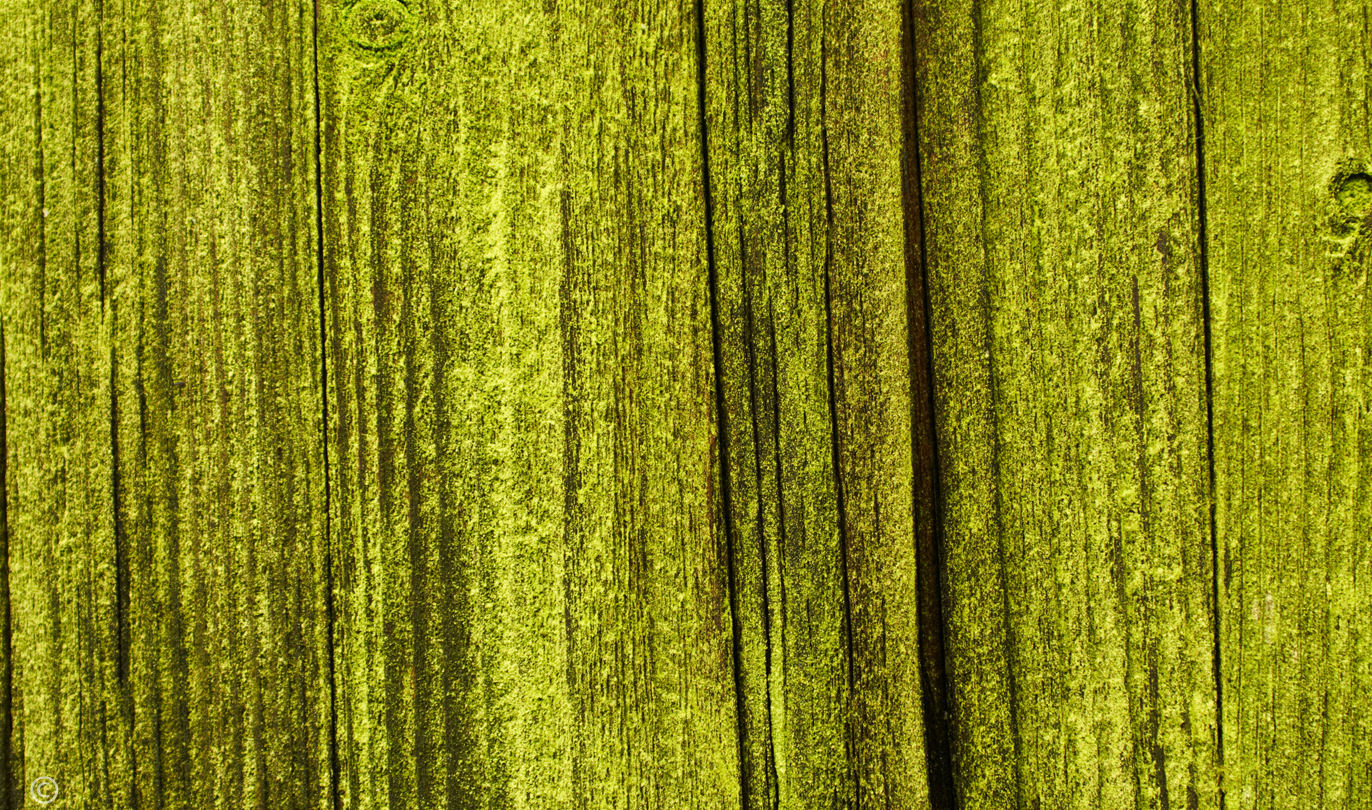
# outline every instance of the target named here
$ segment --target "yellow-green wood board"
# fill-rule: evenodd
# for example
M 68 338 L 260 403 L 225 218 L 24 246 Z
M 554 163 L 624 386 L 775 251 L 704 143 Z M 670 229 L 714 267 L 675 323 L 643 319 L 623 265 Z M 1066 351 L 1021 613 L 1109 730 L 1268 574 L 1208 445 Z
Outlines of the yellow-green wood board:
M 1372 217 L 1367 2 L 900 0 L 461 0 L 0 0 L 0 807 L 101 808 L 738 808 L 1367 808 L 1372 797 L 1372 549 L 1369 545 L 1369 258 Z

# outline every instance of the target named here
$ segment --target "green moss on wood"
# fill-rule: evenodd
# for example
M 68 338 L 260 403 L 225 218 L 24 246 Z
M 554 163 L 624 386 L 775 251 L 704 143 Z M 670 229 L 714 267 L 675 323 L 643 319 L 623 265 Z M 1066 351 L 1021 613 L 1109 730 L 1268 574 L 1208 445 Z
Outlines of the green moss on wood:
M 1047 5 L 916 3 L 915 47 L 922 104 L 919 120 L 939 446 L 943 475 L 947 642 L 956 784 L 964 807 L 1214 806 L 1218 805 L 1212 653 L 1205 361 L 1194 124 L 1187 80 L 1191 62 L 1189 9 L 1178 2 L 1107 2 L 1062 7 Z
M 52 775 L 68 807 L 892 808 L 1366 806 L 1369 791 L 1367 457 L 1369 158 L 1365 7 L 1122 0 L 1081 4 L 734 2 L 339 0 L 214 4 L 201 0 L 15 0 L 0 5 L 0 621 L 0 809 L 22 807 L 31 780 Z
M 1368 413 L 1368 341 L 1372 299 L 1366 293 L 1369 241 L 1366 173 L 1372 142 L 1368 112 L 1367 7 L 1364 3 L 1274 4 L 1259 11 L 1206 2 L 1200 8 L 1206 152 L 1214 377 L 1216 516 L 1220 550 L 1220 602 L 1225 790 L 1231 809 L 1274 806 L 1367 807 L 1372 795 L 1372 702 L 1372 589 L 1369 584 Z

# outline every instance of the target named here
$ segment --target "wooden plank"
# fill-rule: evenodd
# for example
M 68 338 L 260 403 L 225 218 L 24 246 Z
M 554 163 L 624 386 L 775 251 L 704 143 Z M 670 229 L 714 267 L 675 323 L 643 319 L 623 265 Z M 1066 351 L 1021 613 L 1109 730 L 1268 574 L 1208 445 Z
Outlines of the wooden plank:
M 335 641 L 338 660 L 340 797 L 346 807 L 495 807 L 555 804 L 568 795 L 568 700 L 564 670 L 561 526 L 556 197 L 540 191 L 553 183 L 546 105 L 514 93 L 515 64 L 552 78 L 542 18 L 496 1 L 468 9 L 368 0 L 321 4 L 319 21 L 322 200 L 332 532 L 339 595 Z
M 11 799 L 40 775 L 55 778 L 63 802 L 85 807 L 324 806 L 328 796 L 328 710 L 322 585 L 323 477 L 313 205 L 309 18 L 305 8 L 266 2 L 233 5 L 152 2 L 131 7 L 82 2 L 10 7 L 11 71 L 28 73 L 22 99 L 6 99 L 8 176 L 4 291 L 8 534 L 13 612 L 13 715 Z
M 320 7 L 323 201 L 333 532 L 339 563 L 338 649 L 342 788 L 346 806 L 600 807 L 609 805 L 732 807 L 737 795 L 725 588 L 709 497 L 716 477 L 692 10 L 689 5 L 568 4 L 540 11 L 498 0 L 463 9 L 370 0 Z
M 1234 9 L 1166 0 L 1113 0 L 1053 9 L 987 2 L 525 4 L 487 0 L 459 9 L 395 0 L 212 4 L 204 0 L 13 0 L 0 6 L 0 553 L 0 808 L 21 806 L 30 781 L 52 775 L 65 801 L 89 807 L 327 806 L 651 807 L 918 806 L 951 798 L 927 784 L 924 715 L 940 720 L 937 667 L 946 663 L 958 806 L 1216 806 L 1222 754 L 1229 801 L 1242 806 L 1365 806 L 1372 791 L 1368 572 L 1366 436 L 1369 217 L 1368 6 L 1342 2 Z M 1205 306 L 1212 314 L 1213 468 L 1208 451 Z M 931 628 L 935 557 L 942 563 L 944 626 Z M 933 402 L 938 457 L 920 415 Z
M 42 330 L 44 267 L 43 173 L 39 139 L 40 75 L 46 22 L 37 3 L 11 3 L 4 6 L 0 30 L 0 58 L 4 90 L 0 100 L 0 208 L 0 329 L 0 401 L 0 476 L 0 535 L 4 541 L 0 586 L 4 624 L 0 647 L 4 659 L 0 714 L 0 777 L 0 806 L 7 810 L 24 806 L 26 787 L 24 749 L 24 661 L 17 660 L 15 640 L 22 646 L 30 617 L 25 614 L 27 591 L 18 577 L 42 561 L 42 550 L 51 544 L 51 530 L 36 538 L 30 528 L 40 527 L 41 502 L 28 507 L 28 495 L 43 491 L 37 488 L 48 473 L 36 452 L 31 463 L 15 457 L 26 447 L 42 447 L 41 419 L 48 383 L 42 361 L 46 349 Z M 28 685 L 37 692 L 39 682 Z
M 1196 164 L 1188 76 L 1191 65 L 1189 7 L 1174 0 L 1118 0 L 1051 7 L 992 2 L 916 3 L 914 15 L 925 232 L 943 491 L 948 676 L 955 734 L 955 779 L 961 807 L 1216 806 L 1215 719 L 1210 608 L 1211 560 L 1201 276 L 1198 245 Z
M 108 269 L 117 392 L 111 434 L 117 438 L 120 563 L 127 586 L 128 646 L 134 756 L 131 800 L 111 796 L 114 807 L 328 806 L 330 789 L 330 717 L 324 576 L 325 481 L 314 223 L 312 29 L 310 5 L 272 2 L 223 3 L 151 0 L 118 9 L 108 39 L 126 44 L 123 59 L 108 71 L 123 126 L 118 153 L 106 153 L 119 180 L 107 187 L 107 210 L 118 214 L 118 261 Z
M 727 464 L 731 587 L 738 624 L 733 638 L 741 721 L 739 727 L 744 807 L 877 806 L 919 807 L 927 803 L 918 673 L 905 252 L 902 171 L 902 20 L 899 2 L 866 2 L 833 8 L 821 3 L 706 3 L 706 65 L 714 252 Z
M 1225 784 L 1229 807 L 1372 808 L 1372 572 L 1368 408 L 1372 398 L 1372 298 L 1366 290 L 1372 229 L 1372 119 L 1368 111 L 1372 6 L 1364 2 L 1269 2 L 1239 5 L 1200 2 L 1200 54 L 1205 71 L 1202 89 L 1213 348 L 1215 469 L 1220 553 Z
M 9 618 L 6 629 L 9 718 L 7 806 L 24 806 L 29 782 L 45 777 L 55 780 L 61 796 L 75 803 L 100 800 L 115 783 L 127 783 L 127 751 L 118 677 L 116 573 L 113 564 L 112 456 L 110 434 L 110 331 L 106 313 L 101 87 L 102 24 L 97 6 L 84 2 L 6 4 L 5 12 L 4 183 L 3 295 L 6 459 L 5 527 Z
M 714 329 L 709 263 L 716 244 L 709 239 L 701 46 L 701 5 L 687 1 L 622 5 L 600 1 L 562 5 L 558 11 L 562 74 L 572 79 L 562 92 L 571 105 L 564 150 L 563 202 L 566 249 L 562 304 L 568 522 L 569 665 L 577 722 L 574 775 L 577 807 L 738 807 L 741 800 L 732 640 L 735 612 L 728 596 L 725 437 L 718 434 Z
M 22 752 L 22 692 L 13 688 L 16 671 L 13 643 L 13 565 L 15 545 L 12 527 L 18 521 L 10 515 L 18 506 L 19 467 L 10 461 L 10 448 L 21 435 L 20 398 L 9 392 L 20 377 L 21 363 L 9 357 L 20 352 L 15 326 L 21 316 L 35 314 L 37 299 L 27 288 L 36 285 L 42 219 L 39 198 L 38 142 L 34 114 L 38 92 L 37 69 L 38 17 L 32 4 L 11 3 L 0 8 L 0 141 L 0 795 L 0 808 L 7 810 L 24 806 L 24 778 Z
M 741 796 L 732 638 L 735 615 L 727 577 L 726 436 L 717 434 L 716 361 L 709 261 L 718 243 L 707 236 L 710 204 L 706 198 L 700 3 L 620 3 L 596 1 L 561 5 L 557 13 L 560 70 L 570 81 L 560 90 L 570 106 L 563 151 L 565 267 L 562 292 L 566 477 L 570 684 L 575 708 L 574 806 L 738 808 Z

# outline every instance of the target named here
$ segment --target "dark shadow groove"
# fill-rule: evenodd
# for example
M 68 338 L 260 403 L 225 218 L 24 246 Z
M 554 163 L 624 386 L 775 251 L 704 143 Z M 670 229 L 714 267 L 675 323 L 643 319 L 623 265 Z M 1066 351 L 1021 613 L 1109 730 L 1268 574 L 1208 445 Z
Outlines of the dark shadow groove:
M 734 691 L 737 755 L 739 764 L 740 807 L 744 810 L 751 808 L 751 765 L 749 757 L 748 732 L 744 701 L 743 650 L 738 588 L 738 568 L 734 545 L 735 536 L 732 509 L 728 416 L 725 399 L 723 376 L 724 372 L 718 274 L 715 256 L 714 233 L 714 206 L 712 193 L 706 97 L 707 78 L 704 12 L 704 0 L 695 0 L 698 122 L 700 143 L 708 292 L 709 300 L 717 446 L 719 462 L 721 513 L 724 526 L 727 566 L 728 593 L 732 642 L 731 654 Z
M 47 218 L 40 213 L 47 210 L 46 165 L 44 139 L 42 60 L 35 57 L 34 71 L 36 78 L 36 89 L 34 93 L 34 123 L 36 135 L 36 162 L 34 178 L 38 196 L 37 204 L 38 222 L 37 260 L 38 278 L 38 313 L 39 355 L 41 360 L 47 361 L 46 299 L 47 241 Z
M 95 84 L 96 148 L 97 152 L 95 172 L 96 221 L 97 232 L 96 259 L 100 301 L 102 316 L 105 312 L 107 295 L 106 276 L 107 244 L 106 213 L 105 105 L 103 67 L 103 29 L 104 3 L 100 2 L 96 11 L 95 53 L 94 80 Z
M 322 183 L 322 125 L 319 62 L 319 0 L 314 0 L 312 29 L 314 118 L 314 172 L 316 247 L 321 395 L 321 436 L 324 488 L 324 539 L 323 558 L 327 677 L 329 682 L 329 793 L 334 810 L 342 810 L 343 804 L 339 788 L 340 771 L 338 745 L 338 706 L 335 652 L 336 642 L 336 622 L 333 565 L 333 546 L 331 514 L 331 474 L 328 444 L 330 427 L 325 278 L 323 198 Z
M 773 666 L 773 646 L 771 630 L 770 566 L 769 541 L 765 530 L 764 499 L 762 495 L 764 487 L 758 393 L 758 359 L 755 341 L 754 302 L 747 276 L 746 252 L 743 230 L 740 223 L 740 256 L 745 258 L 742 264 L 745 277 L 742 284 L 745 346 L 749 379 L 749 411 L 753 441 L 753 473 L 757 493 L 756 519 L 761 579 L 761 623 L 764 658 L 764 705 L 766 714 L 765 741 L 767 756 L 766 766 L 767 776 L 766 788 L 769 806 L 774 810 L 780 805 L 773 720 L 772 678 Z M 778 405 L 774 398 L 772 406 L 776 425 Z M 773 355 L 772 377 L 775 385 L 775 355 Z M 780 454 L 775 463 L 780 464 Z
M 992 444 L 990 477 L 993 494 L 992 527 L 996 540 L 998 564 L 996 572 L 1000 594 L 1000 619 L 1005 680 L 1009 707 L 1006 734 L 1011 739 L 1016 801 L 1023 802 L 1025 797 L 1018 678 L 1015 666 L 1016 653 L 1019 649 L 1011 607 L 1009 569 L 1003 517 L 1004 511 L 1001 462 L 1004 456 L 999 410 L 1000 395 L 997 377 L 992 269 L 988 258 L 983 252 L 984 270 L 979 297 L 983 321 L 989 418 Z M 993 195 L 988 187 L 991 168 L 985 147 L 988 137 L 983 88 L 987 73 L 987 59 L 984 41 L 985 13 L 983 0 L 972 0 L 971 43 L 974 75 L 972 95 L 977 139 L 977 162 L 979 215 L 978 232 L 984 236 L 987 232 L 987 206 Z
M 8 507 L 7 376 L 4 324 L 0 322 L 0 609 L 3 613 L 0 631 L 0 654 L 3 658 L 3 670 L 0 682 L 0 810 L 9 810 L 23 805 L 22 794 L 14 781 L 16 774 L 12 771 L 13 731 L 13 661 L 10 577 L 10 540 Z
M 1213 639 L 1212 662 L 1216 715 L 1216 757 L 1218 762 L 1220 810 L 1226 806 L 1223 775 L 1224 757 L 1223 669 L 1222 664 L 1219 550 L 1216 517 L 1216 482 L 1214 424 L 1214 388 L 1208 252 L 1208 233 L 1204 120 L 1201 90 L 1201 67 L 1199 19 L 1199 0 L 1190 0 L 1191 42 L 1191 95 L 1195 133 L 1197 196 L 1198 255 L 1201 289 L 1201 308 L 1203 332 L 1209 502 L 1208 507 L 1211 560 L 1211 611 Z
M 932 339 L 932 303 L 929 288 L 923 202 L 919 120 L 921 105 L 914 32 L 915 0 L 902 3 L 903 137 L 902 184 L 906 248 L 907 334 L 910 382 L 914 512 L 917 567 L 920 673 L 926 766 L 930 804 L 934 810 L 952 810 L 957 807 L 952 765 L 952 722 L 948 687 L 943 603 L 944 577 L 943 496 L 937 432 Z
M 130 608 L 130 577 L 127 534 L 123 512 L 121 468 L 118 398 L 117 360 L 113 340 L 111 340 L 109 356 L 110 368 L 109 435 L 111 447 L 111 473 L 110 477 L 115 568 L 115 602 L 114 609 L 117 676 L 122 689 L 126 690 L 129 678 L 130 638 L 128 615 Z M 111 332 L 113 333 L 114 310 L 111 304 Z
M 858 741 L 857 719 L 854 713 L 855 660 L 850 568 L 850 536 L 841 460 L 841 442 L 838 417 L 832 285 L 834 214 L 827 113 L 827 5 L 821 12 L 819 112 L 820 119 L 821 161 L 824 184 L 825 222 L 825 253 L 823 267 L 826 337 L 826 361 L 828 408 L 831 437 L 831 450 L 840 550 L 839 562 L 843 605 L 843 632 L 845 641 L 847 714 L 845 739 L 848 763 L 848 775 L 852 782 L 854 792 L 852 807 L 862 807 L 861 782 L 857 775 Z
M 785 565 L 787 542 L 784 492 L 783 488 L 780 407 L 777 361 L 777 346 L 773 305 L 769 296 L 769 328 L 770 348 L 773 365 L 771 380 L 773 447 L 778 524 L 777 559 L 778 600 L 781 606 L 779 610 L 779 644 L 784 662 L 786 649 L 786 610 Z M 769 712 L 769 734 L 772 745 L 769 760 L 773 788 L 772 797 L 772 809 L 780 808 L 780 782 L 776 767 L 778 742 L 771 730 Z M 786 708 L 785 668 L 781 674 L 781 699 L 783 713 Z M 770 696 L 770 661 L 768 668 L 769 688 L 769 711 L 771 707 Z

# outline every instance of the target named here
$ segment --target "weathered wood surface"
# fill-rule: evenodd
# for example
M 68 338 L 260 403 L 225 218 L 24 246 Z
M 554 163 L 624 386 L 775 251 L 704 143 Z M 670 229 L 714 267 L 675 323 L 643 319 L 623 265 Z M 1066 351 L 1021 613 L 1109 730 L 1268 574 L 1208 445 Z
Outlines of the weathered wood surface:
M 315 247 L 310 20 L 302 6 L 154 2 L 121 9 L 93 2 L 7 5 L 6 224 L 4 283 L 8 558 L 12 622 L 10 806 L 20 807 L 27 784 L 42 775 L 57 779 L 63 802 L 74 807 L 322 806 L 329 779 L 327 641 L 323 616 L 324 481 Z
M 720 514 L 710 495 L 718 487 L 706 251 L 691 5 L 570 4 L 549 13 L 499 1 L 465 11 L 372 2 L 324 5 L 320 18 L 324 239 L 334 542 L 337 553 L 341 797 L 346 806 L 581 807 L 718 807 L 737 801 L 728 600 Z
M 917 3 L 915 12 L 925 257 L 942 481 L 947 662 L 956 785 L 964 807 L 1217 806 L 1205 359 L 1188 5 L 1174 0 L 1080 4 Z
M 712 294 L 716 308 L 730 560 L 739 702 L 740 777 L 747 807 L 918 807 L 927 804 L 919 679 L 909 391 L 902 184 L 901 6 L 880 0 L 833 7 L 820 3 L 707 4 L 704 67 L 713 245 Z
M 1226 793 L 1229 807 L 1366 807 L 1372 800 L 1372 537 L 1372 420 L 1372 298 L 1366 289 L 1372 246 L 1371 114 L 1372 6 L 1356 3 L 1275 3 L 1252 9 L 1205 1 L 1199 31 L 1205 132 L 1206 196 L 1213 344 L 1215 461 Z
M 204 0 L 4 0 L 0 19 L 0 809 L 32 805 L 31 782 L 51 775 L 67 808 L 471 808 L 1372 807 L 1372 580 L 1366 462 L 1369 220 L 1368 5 L 1347 0 L 1310 4 L 1097 0 L 1073 4 L 875 0 L 673 0 L 667 3 L 374 0 L 209 3 Z

